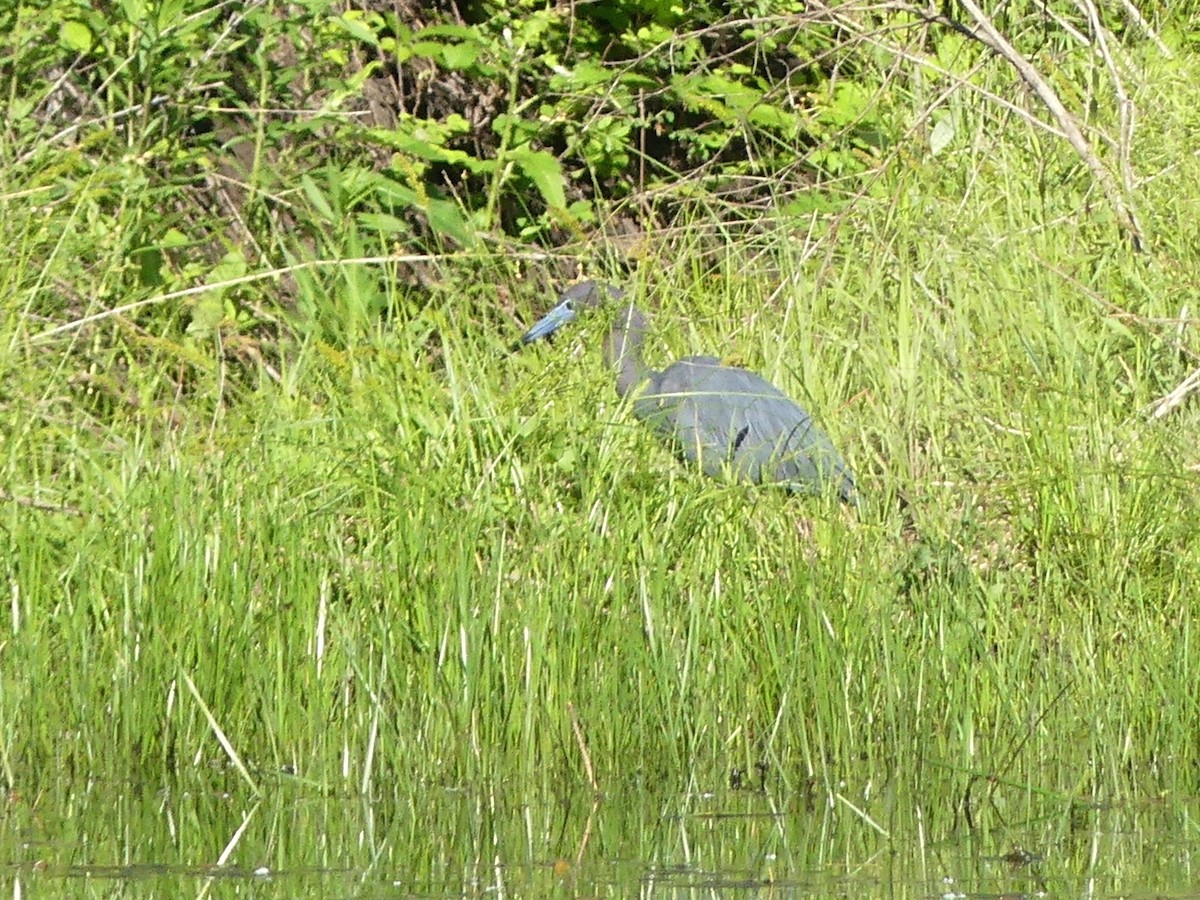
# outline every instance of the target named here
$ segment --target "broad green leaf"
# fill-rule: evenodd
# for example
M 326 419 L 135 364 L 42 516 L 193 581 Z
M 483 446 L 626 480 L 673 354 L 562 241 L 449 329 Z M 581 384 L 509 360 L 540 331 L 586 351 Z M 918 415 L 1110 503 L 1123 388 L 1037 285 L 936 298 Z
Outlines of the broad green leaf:
M 436 233 L 450 236 L 462 246 L 468 248 L 474 246 L 475 240 L 474 232 L 462 215 L 458 205 L 452 202 L 438 199 L 430 199 L 426 204 L 425 213 L 430 226 Z
M 247 273 L 246 259 L 240 251 L 232 250 L 225 254 L 220 261 L 211 271 L 207 280 L 209 284 L 218 284 L 224 281 L 241 277 Z
M 350 13 L 334 18 L 334 20 L 348 35 L 371 46 L 378 47 L 379 43 L 377 34 L 357 16 Z
M 478 45 L 471 43 L 458 43 L 444 46 L 441 53 L 441 61 L 448 68 L 453 70 L 470 68 L 479 57 L 480 49 Z
M 406 48 L 411 56 L 418 56 L 432 59 L 436 59 L 440 57 L 446 45 L 439 42 L 427 41 L 415 41 Z
M 597 218 L 593 203 L 586 200 L 578 200 L 571 203 L 568 211 L 578 221 L 589 224 L 593 224 L 597 222 Z
M 936 157 L 954 140 L 955 130 L 951 115 L 944 115 L 939 117 L 930 135 L 929 139 L 931 154 Z
M 762 93 L 747 84 L 727 78 L 719 74 L 711 74 L 695 81 L 697 89 L 703 92 L 719 98 L 727 105 L 739 110 L 744 110 L 761 100 Z
M 566 204 L 563 172 L 558 160 L 551 154 L 545 151 L 536 151 L 526 147 L 515 148 L 512 152 L 512 157 L 525 174 L 535 185 L 548 205 L 554 208 L 564 208 Z
M 157 28 L 160 33 L 184 24 L 186 20 L 184 13 L 184 0 L 162 0 L 158 5 L 156 17 L 157 21 Z
M 147 12 L 147 5 L 146 0 L 120 0 L 119 4 L 127 21 L 131 24 L 136 25 L 141 25 L 146 18 Z
M 614 77 L 612 71 L 594 62 L 586 61 L 581 62 L 572 69 L 564 69 L 559 63 L 556 57 L 548 55 L 545 60 L 548 66 L 556 73 L 550 80 L 551 89 L 558 91 L 577 90 L 598 84 L 610 85 Z
M 189 335 L 199 338 L 209 336 L 217 330 L 225 317 L 225 306 L 219 291 L 213 291 L 202 294 L 190 306 L 190 321 L 186 330 Z
M 414 208 L 424 214 L 431 229 L 437 234 L 450 237 L 464 247 L 472 247 L 475 242 L 474 231 L 455 203 L 434 198 L 423 197 L 408 187 L 389 180 L 380 180 L 375 192 L 382 200 L 404 207 Z M 364 214 L 358 218 L 367 227 L 383 233 L 407 233 L 411 230 L 397 219 L 381 214 Z
M 871 101 L 870 95 L 867 89 L 862 86 L 850 81 L 842 81 L 837 85 L 832 102 L 828 108 L 827 120 L 839 127 L 852 124 L 858 120 Z
M 62 24 L 59 31 L 60 43 L 69 49 L 81 53 L 87 53 L 95 43 L 94 36 L 90 28 L 82 22 L 75 20 L 70 20 Z
M 166 230 L 158 242 L 158 246 L 167 249 L 184 247 L 191 244 L 192 240 L 182 232 L 176 228 L 171 227 Z
M 778 107 L 764 103 L 760 103 L 752 108 L 748 113 L 747 117 L 750 122 L 760 127 L 769 128 L 782 132 L 793 132 L 798 131 L 800 124 L 798 117 L 791 113 Z

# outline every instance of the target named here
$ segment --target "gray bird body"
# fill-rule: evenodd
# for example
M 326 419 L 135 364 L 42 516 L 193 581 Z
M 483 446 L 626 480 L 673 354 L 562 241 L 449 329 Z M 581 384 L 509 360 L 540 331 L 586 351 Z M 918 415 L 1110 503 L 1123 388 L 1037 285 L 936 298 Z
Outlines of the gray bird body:
M 858 504 L 853 476 L 827 435 L 813 423 L 810 414 L 776 387 L 752 372 L 723 364 L 714 356 L 692 356 L 676 361 L 660 372 L 649 369 L 640 356 L 646 329 L 645 315 L 629 304 L 619 312 L 606 341 L 605 357 L 616 372 L 618 395 L 631 398 L 634 415 L 650 425 L 674 446 L 678 454 L 712 477 L 728 473 L 739 480 L 761 484 L 776 483 L 798 492 L 821 493 L 834 490 L 845 503 Z M 625 293 L 614 287 L 589 281 L 567 288 L 556 307 L 522 337 L 525 344 L 550 334 L 576 317 L 578 307 L 594 307 L 606 299 L 622 301 Z

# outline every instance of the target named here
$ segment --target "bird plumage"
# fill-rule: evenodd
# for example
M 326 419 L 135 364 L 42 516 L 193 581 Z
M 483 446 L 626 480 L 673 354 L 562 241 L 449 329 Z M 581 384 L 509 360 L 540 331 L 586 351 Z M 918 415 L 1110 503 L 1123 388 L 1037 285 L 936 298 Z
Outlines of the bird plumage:
M 841 499 L 852 503 L 855 495 L 854 479 L 828 437 L 814 424 L 809 413 L 756 373 L 720 364 L 716 357 L 696 356 L 679 360 L 651 377 L 633 402 L 633 412 L 670 440 L 688 461 L 699 465 L 704 473 L 716 477 L 728 469 L 737 479 L 760 484 L 780 483 L 799 491 L 823 490 L 826 485 L 835 485 Z
M 672 363 L 660 372 L 646 367 L 641 354 L 647 326 L 645 316 L 632 304 L 621 305 L 605 343 L 605 358 L 616 373 L 618 395 L 632 398 L 633 414 L 650 425 L 674 446 L 679 455 L 713 477 L 728 472 L 740 480 L 755 483 L 775 483 L 800 492 L 836 491 L 841 500 L 858 504 L 853 475 L 826 434 L 812 420 L 808 412 L 763 378 L 747 370 L 722 364 L 715 356 L 691 356 Z M 529 330 L 521 341 L 527 343 L 548 335 L 575 318 L 580 310 L 609 301 L 625 301 L 623 290 L 587 280 L 564 291 L 559 304 Z

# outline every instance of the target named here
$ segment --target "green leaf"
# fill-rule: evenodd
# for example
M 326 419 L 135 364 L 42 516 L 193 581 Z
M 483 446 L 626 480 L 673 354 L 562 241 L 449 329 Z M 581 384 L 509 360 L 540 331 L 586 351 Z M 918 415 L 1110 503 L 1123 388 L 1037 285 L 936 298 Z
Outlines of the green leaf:
M 841 81 L 835 89 L 832 101 L 828 108 L 827 120 L 837 127 L 844 127 L 855 123 L 869 106 L 871 101 L 870 95 L 866 88 L 853 82 Z
M 351 13 L 340 16 L 335 17 L 333 21 L 337 24 L 348 34 L 357 40 L 374 47 L 379 47 L 378 35 L 364 22 L 357 16 Z
M 712 74 L 699 79 L 696 83 L 699 90 L 721 99 L 725 104 L 739 111 L 748 109 L 761 100 L 762 92 L 742 82 L 730 79 L 720 74 Z
M 493 160 L 481 160 L 463 151 L 451 148 L 445 145 L 453 137 L 470 131 L 470 124 L 460 115 L 452 114 L 443 122 L 411 116 L 403 116 L 394 129 L 369 129 L 367 134 L 371 140 L 416 158 L 436 162 L 443 162 L 462 166 L 474 173 L 491 173 L 495 164 Z
M 442 54 L 446 45 L 439 42 L 427 41 L 416 41 L 408 47 L 411 55 L 433 59 L 438 59 Z
M 611 85 L 613 80 L 612 71 L 597 63 L 589 61 L 582 61 L 572 69 L 563 68 L 556 57 L 548 54 L 544 61 L 556 73 L 550 80 L 551 89 L 555 91 L 579 90 L 594 85 Z
M 463 247 L 472 247 L 476 243 L 474 230 L 455 203 L 422 195 L 405 186 L 386 179 L 380 179 L 376 185 L 376 195 L 383 201 L 400 207 L 416 209 L 424 215 L 431 229 L 437 234 L 451 238 Z M 408 233 L 412 232 L 399 219 L 381 214 L 363 214 L 358 218 L 364 227 L 384 233 Z
M 561 167 L 556 157 L 545 151 L 535 151 L 526 146 L 516 148 L 511 152 L 512 158 L 538 189 L 548 206 L 561 209 L 566 206 L 564 179 Z
M 435 25 L 420 30 L 417 37 L 449 37 L 464 41 L 472 41 L 479 42 L 481 38 L 480 32 L 477 28 L 470 26 L 444 25 Z
M 430 226 L 436 233 L 450 236 L 462 246 L 468 248 L 475 245 L 475 235 L 473 229 L 463 217 L 457 204 L 449 201 L 434 199 L 429 199 L 426 204 L 425 213 Z
M 301 175 L 301 188 L 309 202 L 318 213 L 328 221 L 333 222 L 338 219 L 328 201 L 315 182 L 308 174 Z
M 398 217 L 380 213 L 364 213 L 357 216 L 357 220 L 364 230 L 374 231 L 386 235 L 407 235 L 411 233 L 411 228 L 407 226 L 405 222 Z
M 931 154 L 936 157 L 953 141 L 955 134 L 955 127 L 951 116 L 944 115 L 939 117 L 930 135 L 929 141 Z
M 192 242 L 190 238 L 176 228 L 167 228 L 158 242 L 159 247 L 167 249 L 179 248 L 189 246 Z
M 247 266 L 245 258 L 241 252 L 236 250 L 231 250 L 223 256 L 221 261 L 211 271 L 207 280 L 211 284 L 217 284 L 224 281 L 239 278 L 245 275 L 247 271 Z
M 79 53 L 86 53 L 91 49 L 95 42 L 94 36 L 90 28 L 85 24 L 76 20 L 72 20 L 63 23 L 59 31 L 59 40 L 64 47 Z
M 202 294 L 191 306 L 191 318 L 186 330 L 188 334 L 194 337 L 201 338 L 209 336 L 217 331 L 225 317 L 225 307 L 219 291 L 213 291 Z
M 578 221 L 587 224 L 595 224 L 598 220 L 592 201 L 582 200 L 577 200 L 571 203 L 568 211 L 573 218 Z
M 477 44 L 465 43 L 445 45 L 441 53 L 441 61 L 446 68 L 453 70 L 466 69 L 474 65 L 480 55 L 480 49 Z
M 184 25 L 187 21 L 184 12 L 184 0 L 160 0 L 156 15 L 156 27 L 159 33 Z
M 760 103 L 748 111 L 747 118 L 751 123 L 760 127 L 772 129 L 781 132 L 798 132 L 800 125 L 798 117 L 787 111 L 771 105 Z
M 245 257 L 238 251 L 229 251 L 209 273 L 206 280 L 213 288 L 198 295 L 190 304 L 191 320 L 187 328 L 187 333 L 195 337 L 205 337 L 214 333 L 227 318 L 233 319 L 231 310 L 226 307 L 222 283 L 245 275 L 247 268 Z
M 147 5 L 145 0 L 120 0 L 119 4 L 127 21 L 133 25 L 141 25 L 147 17 Z
M 626 36 L 631 42 L 640 49 L 646 49 L 670 43 L 675 37 L 674 31 L 666 26 L 654 24 L 639 28 L 633 35 Z

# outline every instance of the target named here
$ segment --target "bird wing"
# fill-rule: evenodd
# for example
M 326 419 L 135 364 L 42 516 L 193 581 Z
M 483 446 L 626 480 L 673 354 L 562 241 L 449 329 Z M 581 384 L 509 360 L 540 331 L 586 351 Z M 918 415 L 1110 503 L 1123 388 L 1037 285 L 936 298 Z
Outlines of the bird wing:
M 844 500 L 851 501 L 854 495 L 853 478 L 827 435 L 814 423 L 807 412 L 766 380 L 747 370 L 725 366 L 715 356 L 686 357 L 653 376 L 634 404 L 634 412 L 674 443 L 679 453 L 711 476 L 730 469 L 738 479 L 758 483 L 784 483 L 797 490 L 822 490 L 833 484 Z

